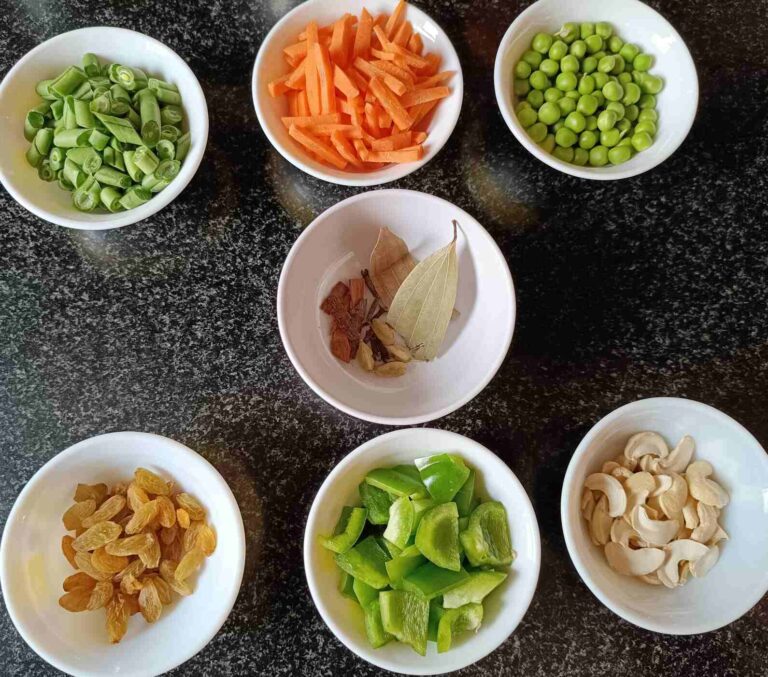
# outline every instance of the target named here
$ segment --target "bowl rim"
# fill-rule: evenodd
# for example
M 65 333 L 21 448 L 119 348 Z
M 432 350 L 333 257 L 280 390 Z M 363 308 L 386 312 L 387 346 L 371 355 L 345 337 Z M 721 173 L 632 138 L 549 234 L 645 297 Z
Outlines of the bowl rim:
M 666 18 L 652 7 L 639 0 L 620 0 L 624 3 L 642 7 L 653 14 L 659 22 L 663 23 L 679 41 L 683 49 L 683 58 L 693 71 L 693 99 L 688 118 L 685 122 L 685 130 L 664 152 L 660 153 L 655 162 L 645 167 L 623 168 L 614 166 L 598 168 L 581 167 L 560 160 L 542 149 L 530 139 L 520 125 L 513 110 L 503 96 L 503 82 L 506 76 L 502 63 L 509 44 L 526 19 L 537 12 L 541 4 L 553 3 L 553 0 L 537 0 L 517 16 L 505 32 L 497 51 L 494 66 L 494 88 L 497 105 L 506 124 L 515 137 L 528 152 L 549 166 L 563 173 L 580 178 L 601 181 L 619 180 L 639 175 L 656 168 L 671 156 L 682 144 L 690 132 L 698 112 L 699 92 L 699 80 L 695 63 L 685 42 L 678 32 Z
M 272 132 L 266 122 L 266 117 L 259 100 L 259 91 L 261 66 L 271 41 L 277 38 L 284 26 L 294 14 L 304 10 L 306 5 L 318 5 L 328 0 L 305 0 L 278 20 L 263 39 L 254 62 L 251 80 L 251 94 L 259 125 L 272 146 L 287 161 L 302 171 L 316 178 L 333 184 L 357 187 L 367 187 L 387 184 L 407 176 L 423 167 L 436 157 L 446 145 L 455 130 L 463 105 L 463 71 L 458 54 L 447 32 L 420 6 L 409 3 L 410 8 L 423 14 L 445 36 L 448 50 L 456 58 L 457 70 L 451 84 L 458 101 L 455 112 L 450 120 L 449 128 L 443 141 L 436 147 L 432 153 L 416 162 L 390 165 L 383 169 L 362 173 L 347 172 L 347 176 L 336 176 L 306 163 L 299 154 L 283 144 Z M 399 171 L 393 171 L 391 176 L 382 177 L 381 173 L 397 167 Z M 438 105 L 437 111 L 444 109 Z
M 318 546 L 313 536 L 320 511 L 320 505 L 326 493 L 330 491 L 338 479 L 344 475 L 349 465 L 367 454 L 371 448 L 393 440 L 421 433 L 426 430 L 439 434 L 447 439 L 460 440 L 465 448 L 457 453 L 484 457 L 491 463 L 498 465 L 499 472 L 506 474 L 510 493 L 518 494 L 530 511 L 533 534 L 533 555 L 535 571 L 533 584 L 521 603 L 503 617 L 513 619 L 514 623 L 509 631 L 492 649 L 470 660 L 457 660 L 456 664 L 447 669 L 436 672 L 429 665 L 429 661 L 425 659 L 425 665 L 411 668 L 404 672 L 402 666 L 397 666 L 396 671 L 402 674 L 422 675 L 443 674 L 467 667 L 481 660 L 495 651 L 513 634 L 526 614 L 536 592 L 541 568 L 541 537 L 535 510 L 527 491 L 515 474 L 501 458 L 485 446 L 470 438 L 455 432 L 434 428 L 404 428 L 381 434 L 365 442 L 342 458 L 327 476 L 316 493 L 309 511 L 305 528 L 303 544 L 303 561 L 307 582 L 314 605 L 326 625 L 340 642 L 356 655 L 375 666 L 392 671 L 392 665 L 384 659 L 377 660 L 375 656 L 363 655 L 357 650 L 355 642 L 347 636 L 324 606 L 319 594 L 320 585 L 312 564 L 312 549 Z M 471 447 L 471 451 L 467 452 L 466 447 Z
M 50 223 L 69 228 L 81 230 L 107 230 L 134 224 L 150 217 L 170 204 L 186 187 L 194 176 L 201 163 L 207 145 L 209 129 L 209 120 L 207 104 L 204 92 L 196 76 L 184 59 L 168 46 L 156 39 L 134 30 L 114 26 L 96 25 L 84 27 L 58 34 L 37 45 L 18 60 L 7 73 L 0 84 L 0 101 L 3 100 L 5 88 L 13 78 L 20 75 L 24 67 L 34 59 L 43 49 L 78 36 L 97 31 L 106 31 L 137 36 L 165 51 L 165 56 L 176 60 L 181 70 L 185 70 L 191 78 L 191 88 L 200 98 L 202 104 L 199 110 L 201 116 L 202 128 L 199 143 L 193 146 L 182 165 L 179 175 L 172 180 L 171 184 L 145 204 L 130 210 L 110 214 L 110 219 L 97 223 L 85 222 L 73 217 L 60 216 L 26 199 L 17 191 L 0 164 L 0 181 L 16 202 L 36 216 Z
M 645 630 L 668 635 L 689 635 L 710 632 L 726 626 L 738 619 L 755 606 L 768 591 L 768 583 L 745 602 L 739 605 L 721 621 L 712 622 L 705 618 L 697 624 L 681 628 L 669 627 L 666 623 L 646 619 L 615 602 L 598 586 L 578 552 L 576 528 L 569 516 L 569 501 L 577 489 L 574 483 L 578 465 L 587 455 L 588 448 L 598 434 L 620 417 L 634 411 L 656 406 L 672 405 L 686 407 L 693 411 L 712 416 L 721 423 L 739 432 L 752 442 L 754 451 L 762 451 L 762 462 L 768 470 L 768 454 L 756 438 L 740 423 L 728 415 L 712 406 L 695 400 L 678 397 L 652 397 L 634 401 L 617 408 L 595 423 L 578 445 L 569 463 L 563 482 L 561 497 L 561 523 L 569 556 L 580 577 L 595 596 L 610 610 L 625 620 Z
M 295 241 L 284 262 L 278 282 L 277 301 L 278 328 L 284 348 L 293 366 L 307 385 L 322 399 L 341 411 L 356 418 L 378 424 L 403 426 L 425 423 L 441 418 L 459 409 L 480 394 L 495 376 L 509 353 L 517 315 L 517 304 L 514 284 L 506 258 L 494 239 L 479 221 L 462 209 L 449 201 L 434 195 L 414 190 L 389 188 L 358 193 L 335 204 L 315 217 Z M 413 416 L 383 416 L 366 412 L 345 404 L 329 393 L 316 381 L 309 374 L 299 359 L 293 347 L 293 343 L 286 326 L 285 280 L 301 246 L 315 228 L 328 217 L 353 203 L 377 197 L 383 194 L 414 196 L 440 201 L 456 210 L 468 220 L 474 221 L 480 228 L 481 234 L 486 240 L 503 265 L 508 294 L 511 300 L 510 324 L 505 328 L 497 323 L 493 324 L 505 330 L 504 348 L 478 385 L 453 403 L 431 413 Z
M 215 618 L 207 637 L 203 643 L 185 651 L 180 651 L 177 657 L 156 664 L 147 672 L 134 674 L 160 675 L 188 661 L 206 647 L 217 634 L 230 615 L 240 591 L 244 572 L 246 547 L 244 526 L 238 504 L 227 482 L 210 462 L 195 451 L 175 440 L 152 433 L 129 431 L 121 431 L 102 434 L 84 439 L 59 452 L 38 469 L 26 483 L 14 502 L 4 526 L 0 547 L 0 586 L 9 617 L 20 636 L 34 652 L 53 667 L 68 674 L 96 676 L 100 673 L 80 669 L 67 661 L 46 652 L 18 619 L 14 597 L 6 593 L 10 588 L 8 578 L 10 547 L 7 541 L 10 526 L 15 523 L 19 511 L 29 495 L 34 492 L 42 481 L 56 471 L 65 460 L 85 447 L 97 443 L 108 443 L 118 438 L 132 438 L 173 447 L 182 455 L 199 464 L 220 481 L 223 499 L 238 518 L 239 529 L 235 528 L 238 537 L 234 543 L 233 564 L 230 570 L 237 582 L 230 597 L 225 600 L 219 612 L 211 611 L 207 618 Z M 162 466 L 163 458 L 158 458 L 157 465 Z

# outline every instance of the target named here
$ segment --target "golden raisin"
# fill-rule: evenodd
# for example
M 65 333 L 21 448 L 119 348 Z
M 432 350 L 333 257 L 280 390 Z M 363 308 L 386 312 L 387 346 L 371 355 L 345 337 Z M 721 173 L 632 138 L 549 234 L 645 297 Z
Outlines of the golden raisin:
M 198 548 L 192 548 L 182 559 L 179 563 L 175 571 L 175 576 L 176 580 L 183 582 L 201 566 L 205 558 L 203 551 Z
M 158 495 L 168 495 L 170 492 L 168 485 L 163 479 L 156 474 L 144 468 L 139 468 L 135 471 L 134 480 L 138 486 L 148 493 Z
M 104 500 L 108 493 L 108 489 L 107 485 L 102 483 L 103 484 L 86 485 L 88 484 L 78 484 L 73 498 L 77 503 L 89 499 L 93 499 L 98 507 Z
M 112 599 L 114 592 L 113 583 L 110 580 L 97 582 L 91 594 L 87 607 L 88 610 L 94 610 L 102 608 Z
M 172 589 L 180 595 L 185 596 L 192 594 L 193 590 L 188 580 L 182 581 L 178 581 L 175 577 L 175 573 L 177 566 L 176 562 L 169 560 L 162 560 L 159 569 L 161 577 Z
M 121 538 L 120 538 L 106 545 L 106 552 L 113 555 L 119 555 L 124 556 L 137 555 L 144 550 L 152 546 L 152 539 L 150 534 L 143 533 Z
M 76 552 L 72 546 L 72 542 L 76 539 L 70 535 L 66 535 L 62 537 L 61 546 L 62 551 L 67 560 L 69 561 L 73 568 L 78 569 L 77 565 L 75 561 L 75 556 Z
M 158 501 L 152 500 L 140 507 L 134 514 L 130 521 L 126 524 L 125 529 L 126 534 L 135 534 L 141 531 L 150 524 L 153 519 L 158 515 Z
M 96 508 L 96 502 L 92 499 L 88 499 L 74 504 L 64 513 L 62 518 L 65 528 L 69 531 L 75 531 L 81 527 L 81 521 L 95 512 Z
M 129 616 L 129 612 L 123 595 L 118 593 L 110 600 L 106 610 L 106 626 L 110 643 L 118 643 L 126 633 Z
M 140 580 L 130 573 L 120 580 L 120 590 L 125 594 L 131 595 L 137 593 L 142 589 L 143 585 Z
M 91 594 L 91 590 L 84 588 L 77 588 L 61 596 L 59 600 L 59 605 L 63 608 L 71 612 L 79 612 L 84 611 L 87 609 Z
M 216 549 L 217 541 L 216 535 L 209 525 L 202 523 L 202 525 L 199 529 L 196 541 L 196 545 L 203 551 L 206 556 L 211 556 Z
M 159 565 L 161 554 L 160 543 L 155 533 L 149 533 L 148 535 L 152 538 L 152 543 L 145 549 L 138 553 L 141 560 L 146 566 L 148 568 L 155 568 Z
M 112 518 L 118 515 L 126 504 L 126 499 L 120 495 L 115 495 L 106 500 L 93 514 L 88 517 L 81 520 L 81 527 L 89 528 L 102 521 L 112 520 Z
M 127 502 L 133 512 L 138 511 L 141 506 L 149 502 L 150 499 L 146 492 L 134 482 L 131 482 L 127 490 Z
M 190 527 L 185 531 L 183 532 L 182 543 L 183 551 L 188 552 L 196 546 L 198 536 L 202 527 L 206 523 L 197 521 L 191 523 Z
M 158 516 L 160 525 L 165 528 L 169 528 L 174 526 L 177 518 L 175 508 L 171 500 L 165 496 L 159 496 L 156 500 L 158 507 Z
M 64 580 L 63 585 L 63 589 L 66 593 L 77 588 L 86 588 L 90 590 L 96 585 L 96 580 L 80 570 L 76 573 L 71 575 Z
M 196 498 L 187 493 L 183 493 L 176 494 L 174 498 L 178 507 L 184 509 L 192 520 L 203 520 L 205 517 L 205 510 Z
M 152 576 L 152 581 L 157 589 L 158 595 L 163 605 L 167 605 L 171 603 L 172 599 L 172 590 L 168 584 L 160 577 L 154 574 Z
M 126 576 L 131 575 L 138 577 L 144 572 L 146 568 L 143 562 L 139 559 L 134 559 L 122 570 L 114 575 L 113 582 L 119 583 Z
M 160 534 L 160 539 L 163 544 L 168 545 L 173 542 L 176 538 L 178 533 L 178 527 L 176 523 L 173 526 L 166 528 L 161 529 Z
M 188 529 L 191 522 L 189 513 L 185 510 L 181 508 L 176 510 L 177 516 L 177 521 L 179 525 L 182 529 Z
M 139 604 L 140 610 L 146 621 L 150 623 L 156 622 L 159 618 L 162 612 L 162 604 L 157 589 L 151 579 L 145 581 L 139 595 Z
M 76 551 L 81 552 L 92 551 L 109 543 L 115 540 L 120 536 L 122 529 L 119 525 L 113 522 L 106 521 L 102 521 L 89 528 L 72 542 L 72 546 Z
M 78 567 L 84 573 L 98 581 L 107 580 L 111 579 L 111 574 L 104 572 L 102 572 L 95 568 L 91 560 L 91 554 L 84 552 L 77 552 L 75 556 L 75 560 Z
M 91 561 L 95 568 L 106 573 L 115 574 L 122 571 L 129 565 L 129 559 L 125 556 L 112 555 L 107 552 L 105 545 L 92 552 Z

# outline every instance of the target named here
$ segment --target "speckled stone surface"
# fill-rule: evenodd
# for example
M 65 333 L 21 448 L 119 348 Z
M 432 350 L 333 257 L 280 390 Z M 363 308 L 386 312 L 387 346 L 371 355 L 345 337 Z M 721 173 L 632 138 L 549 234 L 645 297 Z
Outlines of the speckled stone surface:
M 282 263 L 301 230 L 321 211 L 357 191 L 313 180 L 286 163 L 270 146 L 258 127 L 250 97 L 250 69 L 260 41 L 295 0 L 186 2 L 6 0 L 0 13 L 0 76 L 34 45 L 63 31 L 97 23 L 128 27 L 160 39 L 189 62 L 206 92 L 211 118 L 209 146 L 199 172 L 184 193 L 159 214 L 133 227 L 98 233 L 70 231 L 39 221 L 0 191 L 0 523 L 4 521 L 21 487 L 46 460 L 76 441 L 107 431 L 144 430 L 178 439 L 208 458 L 231 484 L 247 524 L 248 556 L 242 591 L 230 618 L 211 644 L 174 675 L 371 675 L 380 673 L 348 652 L 322 623 L 306 588 L 301 557 L 303 527 L 312 498 L 325 476 L 348 451 L 387 429 L 344 416 L 315 396 L 294 371 L 280 343 L 275 312 L 276 288 Z M 542 532 L 543 562 L 538 592 L 523 622 L 504 646 L 461 675 L 764 675 L 768 633 L 768 603 L 765 599 L 737 623 L 705 636 L 670 638 L 639 630 L 613 615 L 586 589 L 567 556 L 559 519 L 560 484 L 572 452 L 592 423 L 621 404 L 646 396 L 673 395 L 697 399 L 726 411 L 768 444 L 768 116 L 768 70 L 763 47 L 768 40 L 768 4 L 746 0 L 653 0 L 688 42 L 699 71 L 702 103 L 692 133 L 675 155 L 656 171 L 618 183 L 587 182 L 561 175 L 529 156 L 508 131 L 494 103 L 492 69 L 497 43 L 526 1 L 420 2 L 449 33 L 463 62 L 466 91 L 461 119 L 447 146 L 430 165 L 396 185 L 448 197 L 482 221 L 506 254 L 518 290 L 519 316 L 511 351 L 499 374 L 474 401 L 433 425 L 471 436 L 498 453 L 521 479 L 534 503 Z M 55 674 L 22 642 L 5 611 L 0 616 L 0 662 L 6 675 Z

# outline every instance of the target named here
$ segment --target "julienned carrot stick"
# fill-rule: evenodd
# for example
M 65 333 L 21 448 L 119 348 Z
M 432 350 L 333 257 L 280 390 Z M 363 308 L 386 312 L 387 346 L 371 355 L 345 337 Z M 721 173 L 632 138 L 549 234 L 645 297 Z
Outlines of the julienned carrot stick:
M 305 78 L 306 71 L 307 59 L 305 58 L 295 69 L 286 82 L 287 86 L 292 89 L 298 90 L 306 88 L 306 76 Z
M 297 102 L 298 106 L 298 116 L 309 116 L 310 112 L 309 108 L 307 95 L 306 90 L 302 90 L 298 92 L 298 98 Z
M 434 75 L 435 76 L 428 77 L 416 83 L 416 89 L 427 89 L 438 85 L 442 82 L 449 80 L 455 73 L 455 71 L 443 71 Z
M 391 41 L 394 44 L 402 47 L 406 46 L 413 32 L 413 27 L 409 21 L 404 21 L 396 32 Z
M 404 131 L 387 137 L 376 139 L 371 142 L 371 149 L 375 151 L 386 151 L 397 150 L 412 145 L 412 133 L 408 131 Z
M 359 19 L 353 47 L 353 58 L 361 57 L 365 59 L 369 58 L 373 23 L 373 19 L 369 12 L 364 8 L 362 11 Z
M 391 90 L 380 80 L 376 77 L 372 77 L 369 84 L 373 93 L 387 112 L 389 113 L 398 129 L 403 130 L 410 128 L 413 123 L 411 116 L 398 100 Z
M 423 155 L 423 147 L 419 145 L 415 147 L 391 151 L 369 151 L 364 159 L 365 162 L 401 163 L 408 162 L 412 162 L 420 160 Z
M 307 35 L 308 49 L 307 56 L 304 63 L 305 67 L 306 89 L 310 110 L 312 115 L 317 115 L 321 114 L 320 86 L 315 47 L 318 43 L 318 31 L 316 22 L 310 22 L 307 27 L 306 31 Z
M 413 88 L 415 80 L 413 76 L 407 68 L 403 68 L 390 61 L 379 60 L 379 61 L 370 62 L 373 67 L 396 78 L 405 84 L 407 89 Z
M 439 101 L 439 98 L 425 103 L 420 104 L 411 111 L 411 113 L 413 120 L 412 127 L 418 125 L 433 109 Z
M 392 91 L 399 95 L 404 94 L 409 88 L 407 84 L 397 78 L 381 68 L 373 64 L 358 57 L 354 63 L 355 68 L 370 79 L 371 78 L 377 76 L 383 80 Z
M 423 48 L 423 41 L 419 33 L 414 33 L 411 37 L 409 41 L 407 46 L 408 50 L 417 55 L 421 55 Z
M 312 152 L 339 169 L 344 169 L 348 163 L 335 150 L 317 138 L 297 127 L 293 124 L 289 129 L 289 135 Z
M 330 57 L 333 62 L 343 68 L 347 65 L 349 55 L 345 50 L 348 41 L 346 33 L 350 30 L 348 18 L 346 14 L 334 24 L 329 50 Z
M 352 82 L 347 74 L 338 64 L 334 66 L 333 80 L 334 86 L 345 95 L 348 99 L 357 97 L 360 93 L 359 89 Z
M 365 103 L 365 116 L 366 124 L 371 135 L 378 138 L 382 135 L 378 124 L 378 115 L 374 105 L 370 103 Z
M 314 46 L 315 54 L 315 62 L 317 66 L 319 77 L 321 108 L 321 113 L 325 114 L 336 112 L 336 102 L 333 72 L 329 56 L 328 50 L 324 45 L 317 44 Z
M 319 136 L 330 136 L 333 132 L 338 132 L 349 138 L 356 138 L 365 139 L 367 135 L 362 128 L 349 124 L 319 124 L 301 128 L 314 135 Z
M 448 87 L 442 86 L 425 89 L 417 89 L 407 92 L 401 97 L 400 102 L 406 108 L 431 101 L 441 99 L 447 97 L 450 93 Z
M 304 40 L 287 47 L 283 50 L 284 54 L 289 61 L 293 60 L 297 63 L 306 56 L 307 50 L 307 42 Z
M 388 50 L 390 43 L 385 31 L 380 25 L 373 25 L 373 31 L 375 36 L 379 43 L 382 50 Z
M 286 83 L 290 76 L 290 74 L 288 74 L 274 80 L 268 84 L 268 89 L 270 94 L 273 98 L 284 94 L 290 90 Z
M 298 91 L 289 91 L 287 93 L 289 113 L 292 116 L 298 116 Z
M 342 120 L 340 112 L 332 114 L 315 116 L 290 116 L 282 117 L 281 119 L 286 128 L 290 128 L 290 126 L 294 125 L 298 127 L 305 127 L 322 124 L 340 124 Z
M 399 0 L 399 1 L 394 10 L 386 22 L 385 27 L 386 34 L 389 39 L 393 38 L 396 32 L 400 27 L 404 20 L 405 16 L 406 4 L 405 0 Z
M 429 62 L 427 59 L 413 53 L 401 46 L 393 42 L 388 45 L 388 51 L 398 57 L 408 65 L 418 69 L 423 69 L 429 66 Z
M 335 131 L 331 135 L 331 141 L 339 155 L 351 164 L 357 168 L 362 168 L 363 165 L 350 142 L 341 132 Z

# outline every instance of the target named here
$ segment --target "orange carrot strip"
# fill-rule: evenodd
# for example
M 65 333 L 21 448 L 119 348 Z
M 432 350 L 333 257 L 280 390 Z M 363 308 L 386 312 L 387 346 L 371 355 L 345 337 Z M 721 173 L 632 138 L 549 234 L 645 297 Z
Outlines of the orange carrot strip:
M 404 21 L 401 25 L 392 38 L 392 42 L 396 45 L 403 47 L 406 46 L 413 32 L 412 24 L 408 21 Z
M 289 135 L 306 148 L 315 154 L 323 160 L 340 169 L 344 169 L 348 162 L 342 157 L 332 148 L 316 137 L 306 132 L 294 125 L 289 128 Z
M 416 69 L 419 75 L 427 76 L 431 76 L 437 73 L 441 62 L 441 58 L 438 54 L 434 53 L 430 53 L 424 58 L 429 62 L 428 66 L 420 69 Z
M 286 83 L 290 76 L 290 73 L 283 76 L 272 81 L 268 85 L 268 89 L 272 98 L 277 97 L 282 95 L 289 91 L 289 88 Z
M 290 116 L 298 116 L 298 91 L 290 91 L 287 93 L 288 107 Z
M 366 92 L 368 88 L 367 79 L 355 68 L 349 68 L 345 70 L 345 74 L 347 74 L 354 85 L 361 93 Z
M 381 61 L 370 62 L 373 67 L 388 74 L 404 83 L 408 89 L 413 88 L 415 80 L 413 76 L 407 68 L 402 68 L 392 62 L 380 60 Z
M 361 160 L 366 161 L 369 151 L 362 140 L 355 139 L 352 142 L 357 152 L 358 156 Z
M 421 104 L 410 111 L 413 119 L 412 127 L 414 127 L 420 123 L 433 109 L 440 100 L 436 99 L 431 101 Z
M 371 56 L 375 57 L 380 60 L 384 60 L 393 61 L 398 57 L 394 52 L 390 52 L 376 49 L 371 49 Z
M 351 110 L 350 114 L 351 123 L 357 126 L 362 127 L 364 120 L 364 105 L 360 97 L 348 100 Z
M 443 86 L 424 89 L 415 89 L 404 94 L 400 100 L 401 104 L 407 108 L 430 101 L 437 100 L 447 97 L 450 93 L 450 88 Z
M 333 79 L 334 86 L 342 92 L 346 97 L 351 98 L 357 97 L 360 93 L 359 89 L 355 86 L 348 75 L 340 66 L 336 65 L 334 68 Z
M 290 75 L 286 82 L 287 86 L 292 89 L 305 89 L 306 85 L 306 71 L 307 59 L 305 58 L 294 70 Z
M 309 127 L 314 125 L 333 124 L 337 124 L 341 123 L 341 113 L 334 113 L 332 114 L 313 116 L 288 116 L 280 118 L 282 122 L 288 129 L 292 126 L 302 127 Z
M 392 118 L 387 112 L 383 110 L 379 110 L 377 118 L 380 129 L 384 130 L 389 129 L 392 125 Z
M 430 77 L 417 80 L 415 87 L 418 89 L 424 89 L 436 86 L 445 81 L 449 80 L 455 73 L 455 71 L 443 71 Z
M 397 150 L 412 145 L 412 133 L 408 131 L 404 132 L 400 132 L 380 139 L 373 140 L 371 143 L 372 150 L 377 151 L 384 151 Z
M 409 41 L 407 46 L 408 50 L 417 55 L 421 54 L 423 50 L 423 41 L 419 33 L 414 33 L 411 37 Z
M 362 163 L 348 139 L 342 134 L 337 131 L 331 134 L 331 142 L 340 156 L 355 167 L 360 168 L 364 167 Z
M 428 67 L 430 63 L 427 59 L 413 53 L 401 46 L 391 42 L 388 47 L 388 51 L 392 52 L 402 60 L 410 67 L 417 69 L 423 69 Z
M 306 56 L 307 52 L 307 42 L 305 40 L 291 45 L 283 50 L 285 57 L 290 60 L 300 60 Z
M 394 122 L 401 131 L 412 127 L 413 121 L 410 115 L 393 93 L 378 77 L 372 77 L 369 84 L 372 91 L 386 111 L 390 114 Z
M 334 24 L 329 25 L 320 27 L 316 29 L 317 41 L 321 38 L 329 38 L 332 34 Z M 306 41 L 310 35 L 309 26 L 299 34 L 298 39 L 300 41 Z M 316 26 L 317 26 L 316 22 L 310 22 Z
M 419 145 L 411 148 L 391 151 L 369 151 L 364 159 L 365 162 L 400 163 L 413 162 L 420 160 L 423 155 L 423 147 Z
M 359 19 L 353 47 L 353 58 L 362 58 L 366 59 L 370 56 L 371 39 L 372 35 L 373 19 L 369 12 L 364 8 L 361 13 Z
M 379 25 L 373 25 L 373 31 L 376 38 L 377 38 L 382 50 L 388 50 L 390 43 L 384 29 Z
M 347 66 L 348 54 L 344 49 L 348 42 L 347 33 L 350 29 L 348 15 L 345 15 L 334 24 L 329 50 L 330 57 L 334 63 L 344 68 Z
M 367 135 L 362 128 L 349 124 L 320 124 L 302 128 L 313 135 L 322 136 L 330 136 L 333 132 L 338 132 L 349 138 L 356 138 L 365 139 Z
M 306 90 L 301 90 L 297 92 L 298 116 L 305 116 L 309 117 L 310 113 L 307 94 Z
M 422 144 L 426 141 L 427 137 L 427 133 L 422 131 L 418 132 L 411 132 L 413 144 Z
M 405 0 L 399 0 L 399 1 L 386 23 L 385 28 L 386 34 L 389 39 L 392 39 L 396 32 L 398 30 L 405 19 L 406 4 Z
M 378 116 L 374 104 L 366 103 L 365 106 L 365 122 L 369 132 L 373 137 L 378 138 L 382 135 L 378 123 Z
M 325 114 L 336 112 L 336 102 L 333 72 L 328 52 L 328 48 L 319 44 L 314 45 L 316 63 L 319 76 L 321 107 L 321 113 Z
M 321 103 L 319 69 L 319 64 L 316 63 L 317 59 L 317 54 L 315 48 L 318 44 L 318 31 L 316 22 L 310 22 L 306 30 L 307 34 L 308 50 L 305 65 L 306 89 L 310 110 L 312 115 L 317 115 L 321 114 Z
M 355 60 L 354 65 L 358 70 L 369 78 L 377 76 L 385 82 L 392 91 L 399 95 L 404 94 L 409 88 L 406 84 L 378 66 L 374 66 L 373 64 L 358 57 Z

